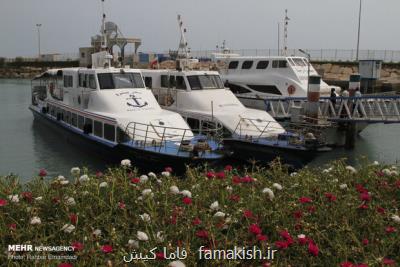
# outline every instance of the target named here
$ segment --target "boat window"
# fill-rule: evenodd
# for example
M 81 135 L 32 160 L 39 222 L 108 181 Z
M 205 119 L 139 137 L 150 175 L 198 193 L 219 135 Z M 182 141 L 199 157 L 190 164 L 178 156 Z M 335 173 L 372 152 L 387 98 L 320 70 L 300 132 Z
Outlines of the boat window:
M 253 61 L 244 61 L 242 64 L 242 69 L 251 69 L 252 65 L 253 65 Z
M 169 83 L 168 76 L 166 75 L 161 75 L 161 87 L 167 88 L 169 87 Z
M 71 116 L 71 112 L 69 111 L 67 111 L 66 116 L 66 120 L 65 120 L 68 124 L 72 123 L 70 122 Z
M 238 61 L 231 61 L 229 64 L 228 68 L 231 69 L 236 69 L 238 66 Z
M 72 126 L 76 127 L 77 125 L 77 114 L 76 113 L 72 113 L 71 116 L 71 122 Z
M 272 68 L 286 68 L 287 66 L 287 61 L 285 60 L 274 60 L 272 63 Z
M 64 75 L 64 87 L 73 87 L 73 76 L 69 75 Z
M 233 93 L 236 94 L 241 94 L 250 93 L 251 91 L 241 86 L 233 84 L 229 84 L 228 86 Z
M 146 87 L 152 89 L 152 77 L 144 77 L 145 85 Z
M 305 66 L 308 64 L 305 64 L 303 60 L 301 59 L 303 58 L 292 58 L 292 59 L 294 62 L 296 66 Z
M 195 75 L 187 76 L 190 86 L 192 90 L 211 89 L 223 89 L 224 87 L 219 75 L 210 75 L 204 74 L 206 75 Z
M 54 117 L 55 117 L 56 109 L 53 105 L 48 106 L 50 107 L 50 114 Z
M 78 127 L 79 129 L 83 129 L 84 125 L 84 117 L 79 115 L 78 118 Z
M 137 73 L 99 73 L 98 76 L 99 83 L 100 87 L 100 89 L 109 89 L 130 88 L 144 88 L 144 85 L 143 80 L 141 74 Z
M 169 84 L 171 88 L 174 88 L 176 84 L 175 78 L 176 77 L 171 75 L 169 78 Z
M 78 77 L 79 83 L 79 87 L 84 87 L 84 85 L 85 75 L 81 73 L 79 73 Z
M 307 59 L 303 58 L 303 63 L 304 61 L 305 66 L 309 66 L 307 65 L 309 64 Z
M 269 63 L 269 61 L 259 61 L 257 64 L 256 69 L 266 69 L 268 67 Z
M 288 58 L 288 61 L 291 66 L 295 66 L 296 65 L 292 58 Z
M 94 135 L 95 135 L 99 137 L 103 137 L 103 127 L 102 122 L 98 121 L 94 121 Z
M 186 89 L 186 86 L 185 81 L 183 76 L 176 76 L 176 89 Z
M 115 127 L 112 125 L 104 123 L 104 138 L 110 141 L 115 141 Z
M 89 118 L 85 118 L 85 123 L 83 128 L 84 132 L 88 133 L 92 133 L 93 125 L 93 120 Z
M 271 94 L 278 95 L 282 95 L 282 94 L 276 86 L 272 85 L 246 85 L 253 90 L 257 91 L 258 92 Z
M 95 75 L 91 74 L 89 76 L 89 88 L 94 89 L 98 88 L 97 87 L 96 84 Z
M 200 121 L 197 119 L 191 118 L 187 118 L 187 122 L 189 126 L 192 130 L 199 130 L 200 126 Z

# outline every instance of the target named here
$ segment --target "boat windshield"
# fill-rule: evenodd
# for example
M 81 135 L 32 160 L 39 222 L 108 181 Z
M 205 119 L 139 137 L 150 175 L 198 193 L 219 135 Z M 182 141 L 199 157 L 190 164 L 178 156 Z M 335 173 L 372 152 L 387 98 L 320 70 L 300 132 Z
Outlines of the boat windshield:
M 100 89 L 110 89 L 131 88 L 144 88 L 144 85 L 143 80 L 141 74 L 137 73 L 99 73 L 98 75 L 98 79 L 100 87 Z
M 193 75 L 187 76 L 190 86 L 192 90 L 213 89 L 223 89 L 224 87 L 219 75 L 210 75 L 204 74 L 206 75 Z
M 300 66 L 305 66 L 307 65 L 303 60 L 302 58 L 292 58 L 292 59 L 295 63 L 295 65 Z

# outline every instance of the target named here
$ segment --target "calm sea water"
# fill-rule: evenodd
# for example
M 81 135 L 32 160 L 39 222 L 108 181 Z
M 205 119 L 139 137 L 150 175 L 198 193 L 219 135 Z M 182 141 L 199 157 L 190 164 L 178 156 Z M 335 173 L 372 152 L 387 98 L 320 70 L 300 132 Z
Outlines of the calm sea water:
M 30 80 L 14 80 L 0 79 L 0 175 L 5 175 L 11 173 L 18 174 L 23 180 L 27 180 L 38 173 L 39 169 L 44 168 L 52 175 L 68 175 L 71 167 L 78 166 L 86 166 L 92 170 L 104 170 L 109 163 L 64 142 L 52 129 L 48 129 L 39 122 L 35 121 L 28 107 L 30 103 Z M 392 164 L 400 160 L 400 144 L 399 139 L 400 125 L 384 125 L 378 124 L 367 127 L 358 138 L 355 150 L 337 149 L 323 155 L 309 164 L 313 166 L 319 166 L 333 159 L 347 157 L 350 164 L 355 164 L 360 157 L 365 154 L 369 159 Z

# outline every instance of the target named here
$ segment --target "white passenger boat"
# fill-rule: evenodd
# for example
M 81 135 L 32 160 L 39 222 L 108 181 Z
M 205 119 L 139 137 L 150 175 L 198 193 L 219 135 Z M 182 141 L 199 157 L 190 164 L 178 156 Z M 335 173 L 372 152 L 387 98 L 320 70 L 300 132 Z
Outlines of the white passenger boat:
M 225 85 L 230 88 L 233 92 L 245 106 L 265 110 L 266 108 L 264 99 L 272 97 L 307 97 L 308 75 L 318 75 L 317 71 L 313 67 L 305 57 L 274 56 L 239 56 L 235 54 L 226 53 L 214 54 L 213 59 L 218 62 L 221 67 L 220 71 L 221 77 Z M 321 96 L 329 96 L 333 87 L 339 94 L 340 88 L 336 86 L 332 86 L 321 80 Z
M 195 135 L 182 117 L 177 113 L 165 110 L 160 107 L 151 91 L 145 88 L 141 72 L 135 69 L 110 67 L 109 56 L 108 52 L 101 52 L 93 55 L 93 68 L 70 68 L 49 70 L 36 77 L 32 81 L 32 102 L 30 109 L 35 117 L 52 125 L 61 130 L 62 135 L 73 141 L 77 141 L 82 144 L 110 159 L 120 159 L 129 158 L 135 161 L 158 162 L 164 167 L 169 165 L 181 167 L 185 164 L 216 160 L 222 157 L 219 145 L 203 136 Z

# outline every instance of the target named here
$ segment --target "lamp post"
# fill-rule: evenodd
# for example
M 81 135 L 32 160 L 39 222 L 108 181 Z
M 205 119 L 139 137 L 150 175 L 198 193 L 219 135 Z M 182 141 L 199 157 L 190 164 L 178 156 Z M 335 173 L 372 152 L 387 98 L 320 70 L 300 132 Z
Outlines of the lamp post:
M 362 4 L 362 0 L 360 0 L 359 5 L 359 13 L 358 30 L 357 46 L 356 55 L 356 61 L 360 60 L 359 59 L 359 48 L 360 38 L 360 34 L 361 18 Z
M 37 29 L 38 33 L 38 58 L 39 60 L 41 56 L 40 41 L 40 26 L 41 28 L 42 24 L 36 24 Z
M 307 86 L 307 93 L 309 93 L 309 87 L 310 71 L 310 61 L 311 55 L 305 51 L 301 49 L 298 49 L 298 51 L 306 55 L 308 59 L 308 71 Z

